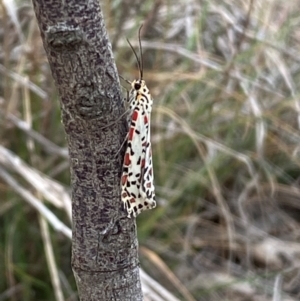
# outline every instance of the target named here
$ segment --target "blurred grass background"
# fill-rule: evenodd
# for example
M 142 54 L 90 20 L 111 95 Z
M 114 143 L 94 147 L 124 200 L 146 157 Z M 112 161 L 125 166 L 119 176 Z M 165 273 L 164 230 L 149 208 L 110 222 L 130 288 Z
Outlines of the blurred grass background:
M 154 99 L 152 122 L 153 158 L 158 208 L 142 214 L 137 218 L 141 265 L 146 272 L 180 300 L 232 300 L 258 301 L 300 300 L 300 135 L 299 131 L 300 121 L 299 83 L 300 79 L 300 0 L 237 1 L 197 0 L 181 1 L 130 1 L 105 1 L 102 7 L 119 73 L 130 81 L 138 76 L 135 59 L 126 38 L 137 48 L 137 30 L 143 22 L 142 40 L 144 56 L 144 77 Z M 65 137 L 60 120 L 59 103 L 30 1 L 2 1 L 0 8 L 0 260 L 0 300 L 77 300 L 75 284 L 70 265 L 70 250 L 69 229 L 56 231 L 60 221 L 70 227 L 68 194 L 69 188 L 69 171 Z M 149 291 L 146 300 L 155 300 Z M 56 280 L 61 290 L 52 287 Z M 41 210 L 37 204 L 45 206 Z

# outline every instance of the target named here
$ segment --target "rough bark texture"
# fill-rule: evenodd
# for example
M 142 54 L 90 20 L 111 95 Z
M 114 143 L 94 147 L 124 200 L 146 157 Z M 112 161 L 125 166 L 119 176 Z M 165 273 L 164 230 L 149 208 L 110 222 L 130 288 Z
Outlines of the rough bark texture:
M 141 286 L 139 277 L 138 256 L 135 220 L 127 218 L 122 208 L 120 196 L 120 179 L 123 153 L 119 151 L 126 133 L 126 118 L 120 118 L 124 111 L 118 77 L 98 0 L 70 0 L 66 1 L 56 0 L 33 0 L 34 6 L 44 45 L 55 82 L 59 92 L 62 112 L 62 118 L 66 133 L 70 155 L 73 214 L 73 230 L 72 265 L 81 300 L 142 300 Z

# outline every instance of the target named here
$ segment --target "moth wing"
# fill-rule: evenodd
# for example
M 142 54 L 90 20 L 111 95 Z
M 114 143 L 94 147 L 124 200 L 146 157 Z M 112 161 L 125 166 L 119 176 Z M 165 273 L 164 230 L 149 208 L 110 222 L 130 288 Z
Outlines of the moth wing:
M 152 150 L 150 136 L 151 136 L 150 131 L 150 113 L 147 117 L 148 121 L 147 132 L 147 139 L 146 137 L 147 145 L 145 146 L 144 153 L 144 159 L 145 165 L 142 172 L 142 192 L 141 194 L 145 200 L 146 198 L 148 202 L 147 208 L 144 209 L 151 209 L 155 207 L 156 207 L 155 195 L 154 178 L 153 170 L 152 155 Z
M 142 113 L 139 107 L 136 107 L 133 111 L 131 119 L 129 131 L 127 144 L 125 153 L 123 167 L 123 172 L 121 180 L 122 196 L 122 200 L 126 209 L 128 213 L 129 218 L 132 212 L 135 217 L 139 213 L 140 213 L 139 209 L 143 206 L 140 192 L 141 190 L 142 165 L 144 161 L 145 153 L 144 148 L 142 145 L 142 134 L 144 134 L 144 124 L 142 118 Z

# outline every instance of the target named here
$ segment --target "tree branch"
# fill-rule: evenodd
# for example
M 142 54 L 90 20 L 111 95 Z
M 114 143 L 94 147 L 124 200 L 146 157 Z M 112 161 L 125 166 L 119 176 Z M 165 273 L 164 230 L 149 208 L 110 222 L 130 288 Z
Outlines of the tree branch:
M 67 1 L 53 0 L 33 0 L 34 7 L 44 45 L 55 82 L 59 92 L 62 116 L 69 148 L 71 173 L 73 229 L 72 252 L 72 264 L 81 300 L 142 300 L 141 286 L 139 277 L 138 256 L 138 247 L 135 220 L 126 218 L 127 213 L 123 210 L 120 195 L 120 179 L 123 157 L 123 152 L 118 152 L 126 133 L 127 127 L 125 118 L 119 118 L 124 112 L 118 76 L 98 0 L 71 0 Z

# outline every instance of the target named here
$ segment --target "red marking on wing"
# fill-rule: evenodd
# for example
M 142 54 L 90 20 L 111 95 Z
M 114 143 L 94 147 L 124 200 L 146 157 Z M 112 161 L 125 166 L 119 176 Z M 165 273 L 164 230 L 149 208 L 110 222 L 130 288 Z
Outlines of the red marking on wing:
M 123 175 L 121 179 L 121 182 L 123 186 L 127 181 L 128 175 Z
M 131 161 L 129 153 L 126 153 L 124 157 L 124 164 L 125 166 L 129 166 L 131 163 Z
M 130 201 L 130 203 L 135 203 L 137 201 L 133 198 L 131 198 Z
M 139 114 L 135 109 L 132 114 L 132 120 L 135 121 L 138 119 Z
M 146 114 L 144 117 L 144 123 L 145 125 L 148 124 L 148 118 Z
M 145 168 L 145 159 L 142 159 L 141 164 L 142 169 L 144 166 Z
M 132 141 L 133 140 L 134 132 L 135 131 L 134 127 L 130 127 L 129 133 L 128 136 L 128 140 Z

